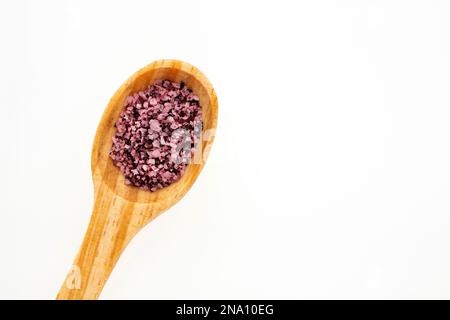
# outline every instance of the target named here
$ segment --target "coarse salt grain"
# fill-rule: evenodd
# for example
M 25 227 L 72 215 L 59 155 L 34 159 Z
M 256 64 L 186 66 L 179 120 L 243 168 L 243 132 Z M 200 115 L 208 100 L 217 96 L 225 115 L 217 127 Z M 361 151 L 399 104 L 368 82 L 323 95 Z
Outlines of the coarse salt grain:
M 110 156 L 113 162 L 125 176 L 125 183 L 148 190 L 153 191 L 166 187 L 180 179 L 184 172 L 189 161 L 192 156 L 201 131 L 202 123 L 202 115 L 198 97 L 183 83 L 176 83 L 165 80 L 157 80 L 146 89 L 128 96 L 125 100 L 124 109 L 115 125 L 116 133 L 112 140 L 112 146 L 110 152 Z M 182 133 L 187 133 L 183 140 Z M 185 130 L 180 133 L 177 129 Z

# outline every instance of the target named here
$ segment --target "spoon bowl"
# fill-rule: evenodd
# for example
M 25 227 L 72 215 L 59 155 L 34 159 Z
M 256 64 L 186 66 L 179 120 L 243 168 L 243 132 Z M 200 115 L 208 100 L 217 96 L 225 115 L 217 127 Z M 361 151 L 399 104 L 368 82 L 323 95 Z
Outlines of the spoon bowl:
M 158 60 L 137 71 L 118 89 L 109 102 L 100 121 L 93 144 L 91 167 L 94 185 L 94 206 L 92 216 L 84 239 L 78 254 L 58 294 L 57 299 L 97 299 L 113 268 L 129 241 L 147 224 L 182 198 L 191 187 L 200 173 L 204 165 L 214 138 L 214 131 L 217 125 L 218 103 L 215 92 L 210 82 L 199 70 L 188 63 L 176 60 Z M 195 151 L 195 160 L 189 164 L 179 180 L 165 188 L 152 192 L 125 184 L 125 178 L 109 157 L 113 137 L 116 131 L 114 126 L 124 108 L 124 102 L 127 96 L 146 88 L 158 79 L 183 82 L 199 97 L 203 123 L 201 142 Z

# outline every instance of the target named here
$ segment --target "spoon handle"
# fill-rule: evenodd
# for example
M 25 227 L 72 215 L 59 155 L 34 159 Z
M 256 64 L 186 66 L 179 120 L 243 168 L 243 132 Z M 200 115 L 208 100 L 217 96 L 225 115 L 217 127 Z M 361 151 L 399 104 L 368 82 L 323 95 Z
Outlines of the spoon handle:
M 134 215 L 134 209 L 132 204 L 103 190 L 104 194 L 97 194 L 92 215 L 89 226 L 78 254 L 57 296 L 57 300 L 68 300 L 97 299 L 102 290 L 104 285 L 126 245 L 136 233 L 138 229 L 133 221 Z

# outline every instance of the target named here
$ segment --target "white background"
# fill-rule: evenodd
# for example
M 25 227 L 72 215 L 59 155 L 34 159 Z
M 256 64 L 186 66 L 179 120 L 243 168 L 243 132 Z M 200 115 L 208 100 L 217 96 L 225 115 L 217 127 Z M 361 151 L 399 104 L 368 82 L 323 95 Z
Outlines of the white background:
M 156 59 L 175 57 L 199 67 L 213 83 L 219 98 L 219 127 L 210 158 L 198 181 L 182 201 L 143 230 L 126 249 L 102 293 L 102 299 L 217 298 L 450 298 L 450 6 L 448 1 L 221 1 L 0 1 L 0 162 L 2 170 L 0 212 L 0 298 L 54 298 L 75 256 L 87 226 L 93 202 L 90 155 L 95 130 L 110 96 L 133 72 Z

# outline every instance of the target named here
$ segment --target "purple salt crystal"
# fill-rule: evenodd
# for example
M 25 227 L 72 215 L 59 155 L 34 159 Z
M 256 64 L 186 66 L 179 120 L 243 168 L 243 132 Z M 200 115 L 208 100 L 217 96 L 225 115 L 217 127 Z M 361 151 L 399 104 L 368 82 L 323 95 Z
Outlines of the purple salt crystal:
M 157 132 L 161 131 L 161 129 L 159 121 L 157 120 L 152 119 L 152 121 L 151 119 L 149 123 L 150 125 L 150 129 L 154 131 L 158 131 Z
M 202 121 L 202 115 L 198 97 L 182 83 L 176 83 L 166 80 L 156 80 L 153 85 L 144 90 L 135 93 L 127 97 L 124 102 L 124 109 L 115 125 L 116 133 L 113 138 L 110 156 L 113 162 L 125 176 L 125 183 L 147 190 L 154 191 L 167 186 L 180 179 L 185 171 L 189 158 L 193 153 L 194 142 L 197 133 L 195 124 Z M 188 130 L 187 144 L 192 149 L 179 151 L 181 159 L 177 159 L 172 153 L 182 141 L 181 137 L 173 132 L 179 128 Z M 182 148 L 186 148 L 184 142 Z

